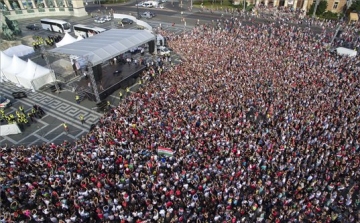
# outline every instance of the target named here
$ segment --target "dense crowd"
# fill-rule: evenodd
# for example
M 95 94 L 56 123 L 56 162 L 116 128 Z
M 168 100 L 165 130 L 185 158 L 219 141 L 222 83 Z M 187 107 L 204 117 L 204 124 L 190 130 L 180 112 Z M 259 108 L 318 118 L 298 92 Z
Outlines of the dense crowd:
M 244 26 L 238 19 L 218 20 L 214 26 L 206 25 L 198 26 L 190 33 L 179 35 L 167 34 L 169 46 L 184 58 L 181 64 L 164 69 L 154 66 L 145 73 L 143 78 L 148 80 L 138 92 L 130 94 L 120 105 L 104 115 L 88 134 L 74 143 L 65 142 L 60 145 L 5 147 L 0 151 L 2 184 L 0 222 L 234 222 L 360 222 L 359 184 L 360 180 L 359 111 L 359 58 L 338 57 L 327 50 L 332 37 L 330 33 L 313 34 L 309 28 L 270 24 Z M 166 156 L 157 153 L 166 150 Z

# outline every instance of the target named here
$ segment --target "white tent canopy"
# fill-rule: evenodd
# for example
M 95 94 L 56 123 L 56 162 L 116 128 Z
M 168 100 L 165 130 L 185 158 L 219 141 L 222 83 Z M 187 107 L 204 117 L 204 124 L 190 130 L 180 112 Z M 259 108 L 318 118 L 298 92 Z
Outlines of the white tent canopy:
M 26 67 L 27 63 L 23 60 L 17 57 L 18 56 L 13 56 L 10 66 L 2 70 L 3 74 L 5 75 L 6 79 L 12 82 L 17 84 L 19 83 L 17 78 L 16 75 L 21 72 L 22 72 L 25 67 Z
M 17 77 L 19 84 L 25 88 L 30 89 L 37 90 L 43 86 L 50 83 L 54 81 L 52 75 L 52 71 L 49 69 L 41 66 L 35 63 L 29 59 L 25 68 L 21 73 L 17 74 Z
M 114 57 L 126 52 L 130 49 L 144 44 L 150 41 L 155 40 L 155 36 L 149 32 L 144 30 L 116 29 L 112 29 L 96 35 L 91 38 L 87 38 L 67 45 L 50 50 L 49 52 L 53 53 L 71 55 L 87 58 L 92 64 L 94 66 L 102 63 Z
M 9 135 L 17 134 L 21 133 L 21 131 L 18 126 L 17 124 L 9 124 L 5 125 L 0 125 L 0 136 L 4 136 Z
M 2 82 L 5 77 L 4 73 L 3 75 L 3 70 L 10 66 L 12 62 L 12 57 L 11 57 L 7 55 L 2 52 L 0 52 L 0 60 L 1 64 L 0 71 L 0 82 Z
M 57 47 L 61 47 L 75 42 L 77 41 L 77 39 L 73 37 L 68 33 L 65 33 L 65 34 L 61 41 L 57 43 L 56 44 Z
M 340 47 L 336 48 L 336 50 L 338 55 L 342 55 L 351 57 L 355 57 L 357 55 L 357 51 L 353 50 L 343 47 Z
M 31 47 L 23 45 L 19 45 L 17 46 L 11 47 L 4 51 L 5 54 L 11 57 L 14 56 L 20 57 L 28 55 L 34 53 L 34 49 Z

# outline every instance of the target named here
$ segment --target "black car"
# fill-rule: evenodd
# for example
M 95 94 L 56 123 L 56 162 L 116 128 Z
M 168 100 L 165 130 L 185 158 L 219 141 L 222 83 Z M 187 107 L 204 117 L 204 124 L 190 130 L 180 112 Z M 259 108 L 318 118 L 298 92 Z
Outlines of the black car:
M 41 28 L 35 24 L 29 24 L 31 25 L 27 25 L 26 28 L 30 30 L 38 30 Z
M 127 18 L 123 18 L 121 22 L 124 24 L 133 24 L 133 20 Z

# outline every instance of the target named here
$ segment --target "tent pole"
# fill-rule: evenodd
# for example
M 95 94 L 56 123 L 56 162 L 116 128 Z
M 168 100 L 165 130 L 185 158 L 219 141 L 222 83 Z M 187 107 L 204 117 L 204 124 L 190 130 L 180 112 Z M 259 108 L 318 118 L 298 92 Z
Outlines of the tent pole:
M 46 63 L 46 67 L 49 69 L 50 69 L 54 76 L 53 75 L 54 79 L 54 83 L 57 93 L 60 93 L 60 89 L 56 79 L 56 76 L 52 68 L 51 67 L 50 62 L 49 64 L 48 56 L 45 50 L 45 46 L 43 45 L 40 46 L 41 50 L 41 54 L 42 54 L 44 59 Z

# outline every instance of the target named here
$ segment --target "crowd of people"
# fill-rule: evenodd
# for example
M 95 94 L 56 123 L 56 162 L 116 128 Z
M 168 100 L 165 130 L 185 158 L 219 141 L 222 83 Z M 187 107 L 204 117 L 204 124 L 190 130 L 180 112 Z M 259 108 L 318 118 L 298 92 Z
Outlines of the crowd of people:
M 244 26 L 237 18 L 217 20 L 215 25 L 200 25 L 190 33 L 178 35 L 162 32 L 169 38 L 168 45 L 183 58 L 181 64 L 162 69 L 155 66 L 144 73 L 145 82 L 138 92 L 129 94 L 120 104 L 103 116 L 87 135 L 73 143 L 65 141 L 62 145 L 23 146 L 17 147 L 6 146 L 0 151 L 1 163 L 1 204 L 0 222 L 198 222 L 329 222 L 360 222 L 360 205 L 359 184 L 360 180 L 359 107 L 359 59 L 334 55 L 328 49 L 331 33 L 314 34 L 310 29 L 285 25 L 265 24 Z

